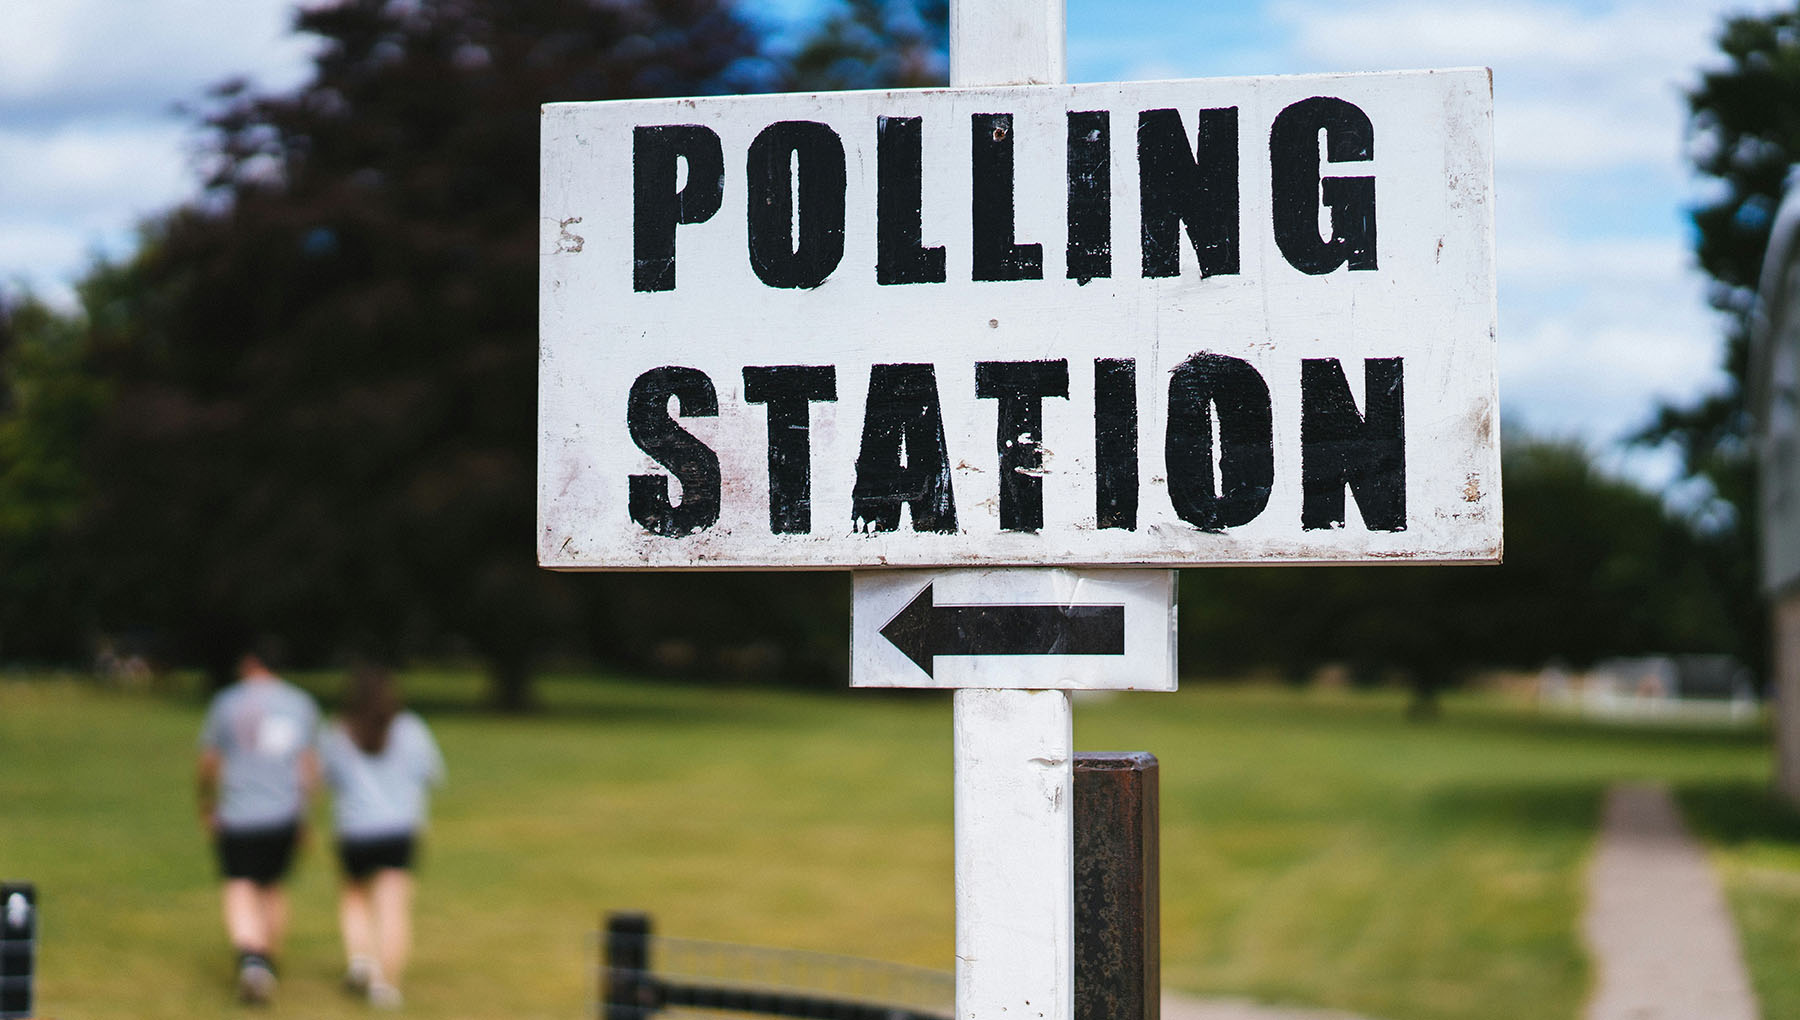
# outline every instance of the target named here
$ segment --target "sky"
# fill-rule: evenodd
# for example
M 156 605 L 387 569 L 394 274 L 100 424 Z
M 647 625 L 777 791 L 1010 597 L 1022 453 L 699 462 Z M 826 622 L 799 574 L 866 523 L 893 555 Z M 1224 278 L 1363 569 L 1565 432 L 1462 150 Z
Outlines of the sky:
M 1482 66 L 1494 69 L 1500 386 L 1504 421 L 1541 434 L 1582 440 L 1611 466 L 1655 485 L 1670 474 L 1669 458 L 1630 452 L 1617 442 L 1645 421 L 1660 400 L 1688 401 L 1720 384 L 1721 326 L 1704 301 L 1704 279 L 1693 263 L 1686 210 L 1707 190 L 1684 166 L 1685 93 L 1703 67 L 1717 64 L 1712 39 L 1726 12 L 1768 10 L 1760 0 L 1284 0 L 1067 0 L 1069 80 L 1096 81 Z M 96 256 L 129 253 L 138 221 L 195 193 L 197 179 L 193 109 L 217 81 L 243 76 L 267 92 L 292 88 L 307 79 L 310 45 L 287 32 L 293 0 L 13 0 L 0 39 L 0 285 L 29 289 L 61 307 L 73 303 L 71 284 Z M 754 15 L 778 26 L 822 0 L 752 0 Z

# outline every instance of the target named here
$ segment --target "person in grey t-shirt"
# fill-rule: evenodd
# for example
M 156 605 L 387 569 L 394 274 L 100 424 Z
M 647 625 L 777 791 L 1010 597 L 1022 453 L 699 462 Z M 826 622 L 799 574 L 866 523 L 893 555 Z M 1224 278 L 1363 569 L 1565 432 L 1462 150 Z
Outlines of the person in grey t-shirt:
M 203 824 L 213 838 L 223 881 L 223 912 L 228 935 L 238 959 L 238 991 L 247 1002 L 268 1000 L 275 986 L 274 960 L 287 926 L 288 904 L 282 883 L 293 861 L 311 791 L 317 784 L 317 761 L 313 747 L 320 713 L 309 695 L 277 678 L 259 657 L 245 654 L 238 664 L 239 681 L 218 692 L 210 704 L 201 735 L 198 774 L 199 807 Z
M 342 716 L 320 732 L 319 749 L 325 781 L 333 793 L 333 818 L 344 875 L 340 903 L 340 921 L 348 963 L 346 984 L 378 1006 L 400 1005 L 399 981 L 411 948 L 412 869 L 419 837 L 425 823 L 428 789 L 443 782 L 444 762 L 429 730 L 419 716 L 404 710 L 395 683 L 386 671 L 364 667 L 353 672 Z

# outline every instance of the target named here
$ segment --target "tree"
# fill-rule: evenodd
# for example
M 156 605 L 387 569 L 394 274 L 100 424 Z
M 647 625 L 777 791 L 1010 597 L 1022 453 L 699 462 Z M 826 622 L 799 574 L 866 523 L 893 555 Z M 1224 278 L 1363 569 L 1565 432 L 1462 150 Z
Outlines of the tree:
M 1325 662 L 1346 662 L 1366 677 L 1397 670 L 1412 684 L 1418 708 L 1428 714 L 1437 692 L 1471 669 L 1485 667 L 1536 668 L 1555 658 L 1586 666 L 1604 657 L 1625 654 L 1713 651 L 1729 646 L 1734 633 L 1730 599 L 1704 564 L 1703 546 L 1708 540 L 1652 493 L 1599 472 L 1581 447 L 1512 434 L 1502 446 L 1507 552 L 1500 567 L 1361 566 L 1187 572 L 1182 599 L 1184 662 L 1217 670 L 1273 665 L 1296 677 Z
M 849 584 L 841 572 L 732 572 L 706 575 L 638 576 L 611 579 L 607 589 L 631 612 L 608 614 L 615 624 L 606 630 L 606 652 L 615 660 L 640 670 L 709 675 L 781 676 L 789 682 L 841 685 L 848 660 Z M 946 0 L 846 0 L 830 9 L 793 52 L 777 54 L 782 89 L 801 91 L 941 86 L 947 83 L 948 7 Z
M 948 0 L 847 0 L 830 11 L 818 27 L 788 60 L 792 89 L 806 91 L 944 86 L 948 79 Z
M 1689 93 L 1689 154 L 1696 170 L 1720 184 L 1716 198 L 1693 209 L 1698 262 L 1711 279 L 1708 302 L 1726 317 L 1725 386 L 1689 405 L 1664 405 L 1637 438 L 1649 444 L 1673 443 L 1680 452 L 1687 473 L 1710 484 L 1718 504 L 1709 529 L 1709 567 L 1732 597 L 1739 654 L 1756 664 L 1766 661 L 1766 619 L 1758 600 L 1756 581 L 1757 497 L 1748 386 L 1750 332 L 1762 262 L 1790 166 L 1800 159 L 1800 9 L 1727 18 L 1717 39 L 1726 66 L 1702 74 L 1699 85 Z
M 579 0 L 347 0 L 300 9 L 296 28 L 320 39 L 312 79 L 291 95 L 259 96 L 236 84 L 219 89 L 208 119 L 206 194 L 154 223 L 135 258 L 98 275 L 85 297 L 94 367 L 115 389 L 88 446 L 94 493 L 85 532 L 108 565 L 101 601 L 111 621 L 153 625 L 179 638 L 176 653 L 221 668 L 252 635 L 280 633 L 301 657 L 348 651 L 391 656 L 460 639 L 489 665 L 499 702 L 522 705 L 536 656 L 567 638 L 596 605 L 577 581 L 542 572 L 533 563 L 538 108 L 543 102 L 741 91 L 774 80 L 753 33 L 724 0 L 616 4 Z
M 0 301 L 0 565 L 0 654 L 8 659 L 33 658 L 64 661 L 78 653 L 91 621 L 91 608 L 78 564 L 83 556 L 73 531 L 88 490 L 79 455 L 103 397 L 103 388 L 83 370 L 80 323 L 56 313 L 28 295 Z

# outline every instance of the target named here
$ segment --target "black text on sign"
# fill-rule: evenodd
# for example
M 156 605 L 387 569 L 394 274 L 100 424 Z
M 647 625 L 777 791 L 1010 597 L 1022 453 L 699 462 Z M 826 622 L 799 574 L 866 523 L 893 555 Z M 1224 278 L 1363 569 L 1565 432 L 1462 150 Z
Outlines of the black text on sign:
M 539 560 L 566 568 L 1185 563 L 1492 560 L 1499 555 L 1489 89 L 1482 71 L 573 104 L 545 108 Z

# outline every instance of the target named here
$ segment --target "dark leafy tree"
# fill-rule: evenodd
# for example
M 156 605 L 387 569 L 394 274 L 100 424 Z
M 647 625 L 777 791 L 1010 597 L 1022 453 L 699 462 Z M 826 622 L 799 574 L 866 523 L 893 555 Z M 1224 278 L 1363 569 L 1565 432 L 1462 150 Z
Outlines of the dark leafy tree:
M 1487 667 L 1535 668 L 1555 659 L 1583 667 L 1610 655 L 1728 650 L 1734 637 L 1731 598 L 1706 568 L 1705 537 L 1651 493 L 1598 471 L 1581 447 L 1510 434 L 1504 448 L 1506 559 L 1501 566 L 1260 568 L 1246 571 L 1189 571 L 1184 580 L 1182 638 L 1187 668 L 1228 670 L 1273 665 L 1298 678 L 1323 663 L 1344 662 L 1365 678 L 1399 674 L 1413 687 L 1417 711 L 1430 714 L 1437 692 L 1471 669 Z
M 792 89 L 810 91 L 943 86 L 948 80 L 948 0 L 841 0 L 787 61 Z
M 612 622 L 629 618 L 629 626 L 609 626 L 605 652 L 635 669 L 692 675 L 775 677 L 806 684 L 842 683 L 848 659 L 849 584 L 842 573 L 746 573 L 612 578 L 609 589 L 630 612 L 611 614 Z M 775 43 L 781 88 L 794 92 L 941 86 L 947 83 L 948 7 L 946 0 L 845 0 L 830 7 L 792 48 Z
M 1754 577 L 1754 482 L 1746 388 L 1750 320 L 1762 259 L 1789 166 L 1800 153 L 1800 11 L 1728 19 L 1719 40 L 1727 65 L 1705 74 L 1691 94 L 1690 146 L 1695 167 L 1722 184 L 1716 200 L 1694 210 L 1700 262 L 1713 279 L 1710 300 L 1727 318 L 1726 387 L 1691 405 L 1662 407 L 1639 441 L 1676 446 L 1690 475 L 1707 482 L 1715 499 L 1698 514 L 1674 514 L 1657 497 L 1597 472 L 1580 448 L 1509 435 L 1505 452 L 1506 564 L 1497 568 L 1364 568 L 1250 572 L 1239 582 L 1227 576 L 1203 587 L 1220 595 L 1186 600 L 1184 635 L 1207 653 L 1244 664 L 1272 660 L 1299 674 L 1324 661 L 1349 661 L 1367 675 L 1394 668 L 1410 677 L 1423 705 L 1463 668 L 1486 665 L 1536 666 L 1554 657 L 1582 665 L 1612 654 L 1727 650 L 1756 665 L 1766 656 Z
M 319 39 L 313 79 L 291 95 L 259 96 L 236 84 L 220 89 L 206 124 L 207 193 L 154 225 L 136 258 L 97 281 L 88 297 L 95 365 L 116 388 L 88 451 L 97 488 L 87 532 L 108 565 L 103 603 L 112 620 L 152 625 L 181 639 L 174 653 L 220 667 L 253 635 L 281 634 L 298 657 L 350 650 L 389 656 L 458 639 L 489 665 L 501 703 L 522 704 L 535 658 L 579 633 L 584 614 L 605 612 L 574 580 L 539 571 L 533 558 L 538 106 L 549 101 L 718 93 L 766 86 L 773 78 L 754 35 L 723 0 L 348 0 L 300 10 L 296 28 Z
M 1664 405 L 1639 437 L 1642 442 L 1675 445 L 1689 474 L 1709 483 L 1719 502 L 1711 516 L 1710 569 L 1733 594 L 1740 655 L 1758 663 L 1766 658 L 1765 622 L 1755 586 L 1756 490 L 1747 389 L 1751 322 L 1759 274 L 1789 167 L 1800 158 L 1800 9 L 1728 17 L 1717 38 L 1725 65 L 1705 72 L 1689 96 L 1689 153 L 1695 169 L 1718 183 L 1717 197 L 1693 210 L 1698 260 L 1711 279 L 1709 301 L 1726 319 L 1725 386 L 1689 405 Z
M 501 700 L 522 701 L 531 667 L 546 653 L 600 654 L 629 665 L 692 673 L 841 676 L 847 601 L 843 577 L 799 574 L 560 577 L 533 565 L 537 104 L 544 100 L 715 91 L 779 82 L 805 88 L 941 82 L 942 6 L 859 0 L 840 9 L 786 69 L 766 62 L 728 9 L 706 2 L 603 6 L 574 0 L 382 3 L 357 0 L 303 13 L 300 26 L 322 38 L 315 80 L 289 97 L 222 89 L 209 122 L 209 193 L 152 225 L 131 262 L 98 268 L 82 286 L 83 317 L 67 321 L 24 303 L 0 317 L 0 644 L 9 657 L 33 640 L 69 648 L 88 621 L 167 634 L 167 657 L 222 665 L 255 635 L 282 634 L 298 656 L 469 649 L 490 663 Z M 1328 660 L 1409 674 L 1424 698 L 1469 665 L 1583 662 L 1617 652 L 1718 649 L 1738 616 L 1721 593 L 1719 531 L 1697 534 L 1648 495 L 1596 473 L 1580 450 L 1511 438 L 1507 445 L 1508 564 L 1500 568 L 1361 568 L 1189 571 L 1183 605 L 1187 668 L 1205 672 L 1278 662 L 1296 674 Z M 901 24 L 901 46 L 879 44 Z
M 103 399 L 103 387 L 83 369 L 80 322 L 57 314 L 38 301 L 27 296 L 0 300 L 0 566 L 0 658 L 64 661 L 80 655 L 92 619 L 84 566 L 91 569 L 75 537 L 75 526 L 89 490 L 79 455 Z

